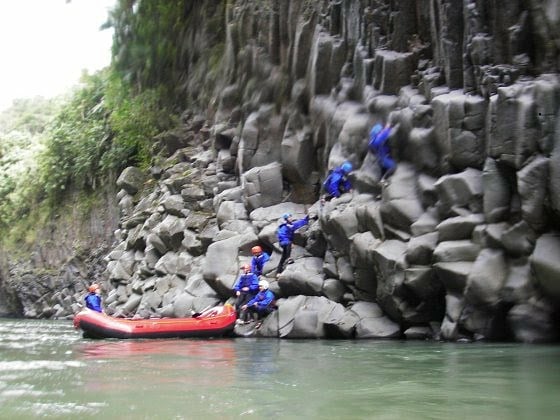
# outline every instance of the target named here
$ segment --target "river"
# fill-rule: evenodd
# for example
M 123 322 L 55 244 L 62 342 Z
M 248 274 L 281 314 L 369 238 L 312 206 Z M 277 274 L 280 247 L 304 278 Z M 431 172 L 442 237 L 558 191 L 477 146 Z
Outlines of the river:
M 0 419 L 95 419 L 231 419 L 235 418 L 330 419 L 556 419 L 560 412 L 560 345 L 476 344 L 393 341 L 353 340 L 285 340 L 257 338 L 150 340 L 86 340 L 66 321 L 0 319 Z

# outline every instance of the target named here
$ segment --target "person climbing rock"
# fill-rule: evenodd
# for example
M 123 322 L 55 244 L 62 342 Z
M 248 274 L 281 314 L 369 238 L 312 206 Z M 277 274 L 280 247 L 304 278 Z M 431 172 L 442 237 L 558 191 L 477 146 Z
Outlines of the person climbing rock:
M 393 129 L 393 125 L 389 122 L 383 127 L 378 123 L 373 126 L 370 132 L 370 138 L 368 146 L 369 150 L 377 157 L 377 161 L 381 170 L 381 175 L 380 184 L 384 185 L 387 183 L 387 179 L 393 174 L 396 169 L 396 162 L 392 159 L 390 146 L 388 141 Z
M 308 224 L 309 222 L 309 215 L 307 215 L 303 218 L 295 221 L 290 213 L 283 214 L 283 223 L 281 223 L 277 230 L 277 237 L 282 250 L 282 255 L 276 271 L 278 275 L 283 272 L 286 263 L 293 263 L 293 260 L 289 257 L 291 256 L 292 244 L 295 232 L 300 228 Z
M 236 297 L 235 306 L 237 312 L 239 313 L 241 307 L 254 297 L 258 292 L 258 278 L 255 274 L 251 272 L 251 267 L 247 264 L 242 264 L 241 269 L 242 273 L 234 285 L 233 290 Z
M 351 190 L 352 188 L 352 184 L 348 177 L 353 168 L 351 162 L 344 162 L 343 164 L 329 171 L 327 177 L 323 183 L 323 186 L 325 193 L 321 201 L 329 201 L 334 198 L 340 197 L 340 195 Z
M 259 277 L 262 275 L 265 263 L 270 260 L 270 255 L 264 252 L 260 246 L 254 246 L 251 250 L 253 256 L 251 260 L 251 269 L 252 273 L 253 273 Z

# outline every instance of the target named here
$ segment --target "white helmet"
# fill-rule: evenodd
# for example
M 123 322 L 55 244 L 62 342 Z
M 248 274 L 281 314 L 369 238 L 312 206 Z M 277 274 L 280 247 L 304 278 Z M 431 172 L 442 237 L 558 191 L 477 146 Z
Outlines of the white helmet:
M 260 280 L 258 284 L 259 284 L 259 286 L 266 290 L 267 289 L 269 288 L 269 282 L 265 280 Z

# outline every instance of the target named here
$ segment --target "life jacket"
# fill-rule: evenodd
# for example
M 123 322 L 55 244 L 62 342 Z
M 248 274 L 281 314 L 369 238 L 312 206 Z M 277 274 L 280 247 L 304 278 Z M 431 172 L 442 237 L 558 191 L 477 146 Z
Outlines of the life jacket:
M 341 179 L 345 179 L 346 175 L 340 167 L 328 170 L 327 176 L 323 184 L 323 188 L 325 192 L 331 192 L 339 188 L 339 184 Z
M 347 175 L 341 167 L 337 167 L 329 171 L 327 177 L 323 183 L 324 192 L 333 197 L 339 197 L 341 193 L 343 193 L 351 188 L 351 184 L 347 177 Z

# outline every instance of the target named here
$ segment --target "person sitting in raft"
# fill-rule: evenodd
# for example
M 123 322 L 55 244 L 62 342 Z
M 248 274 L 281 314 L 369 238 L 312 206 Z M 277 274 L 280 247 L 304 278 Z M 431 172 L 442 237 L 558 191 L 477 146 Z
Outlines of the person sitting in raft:
M 380 183 L 385 184 L 388 177 L 389 177 L 396 171 L 396 164 L 391 156 L 391 152 L 388 140 L 392 133 L 393 127 L 389 121 L 382 129 L 381 124 L 375 124 L 370 132 L 370 138 L 368 146 L 369 150 L 374 153 L 377 158 L 378 163 L 381 170 L 381 176 Z
M 88 291 L 89 293 L 84 297 L 86 307 L 94 311 L 98 312 L 102 312 L 101 301 L 101 291 L 100 286 L 96 283 L 94 283 L 89 286 Z
M 247 303 L 241 307 L 241 319 L 247 324 L 249 316 L 257 321 L 259 321 L 274 310 L 274 305 L 275 297 L 274 293 L 269 290 L 269 283 L 265 280 L 259 280 L 259 291 L 256 296 Z M 261 326 L 259 322 L 257 326 Z
M 290 213 L 285 213 L 283 217 L 284 222 L 280 224 L 277 230 L 277 237 L 282 250 L 282 255 L 279 263 L 277 267 L 277 274 L 281 274 L 285 267 L 285 263 L 293 263 L 293 261 L 290 257 L 295 231 L 309 223 L 309 215 L 307 215 L 303 218 L 295 221 Z
M 323 183 L 323 187 L 326 193 L 323 197 L 321 201 L 329 201 L 333 198 L 338 198 L 343 193 L 350 191 L 352 188 L 352 184 L 348 177 L 353 168 L 351 162 L 345 162 L 341 165 L 331 170 Z
M 253 256 L 251 262 L 251 272 L 259 277 L 262 275 L 265 263 L 270 260 L 270 255 L 264 252 L 260 246 L 254 246 L 251 250 Z
M 233 290 L 236 297 L 235 308 L 239 315 L 240 308 L 255 296 L 258 292 L 258 278 L 255 274 L 251 272 L 251 268 L 247 263 L 241 266 L 242 273 L 234 285 Z

